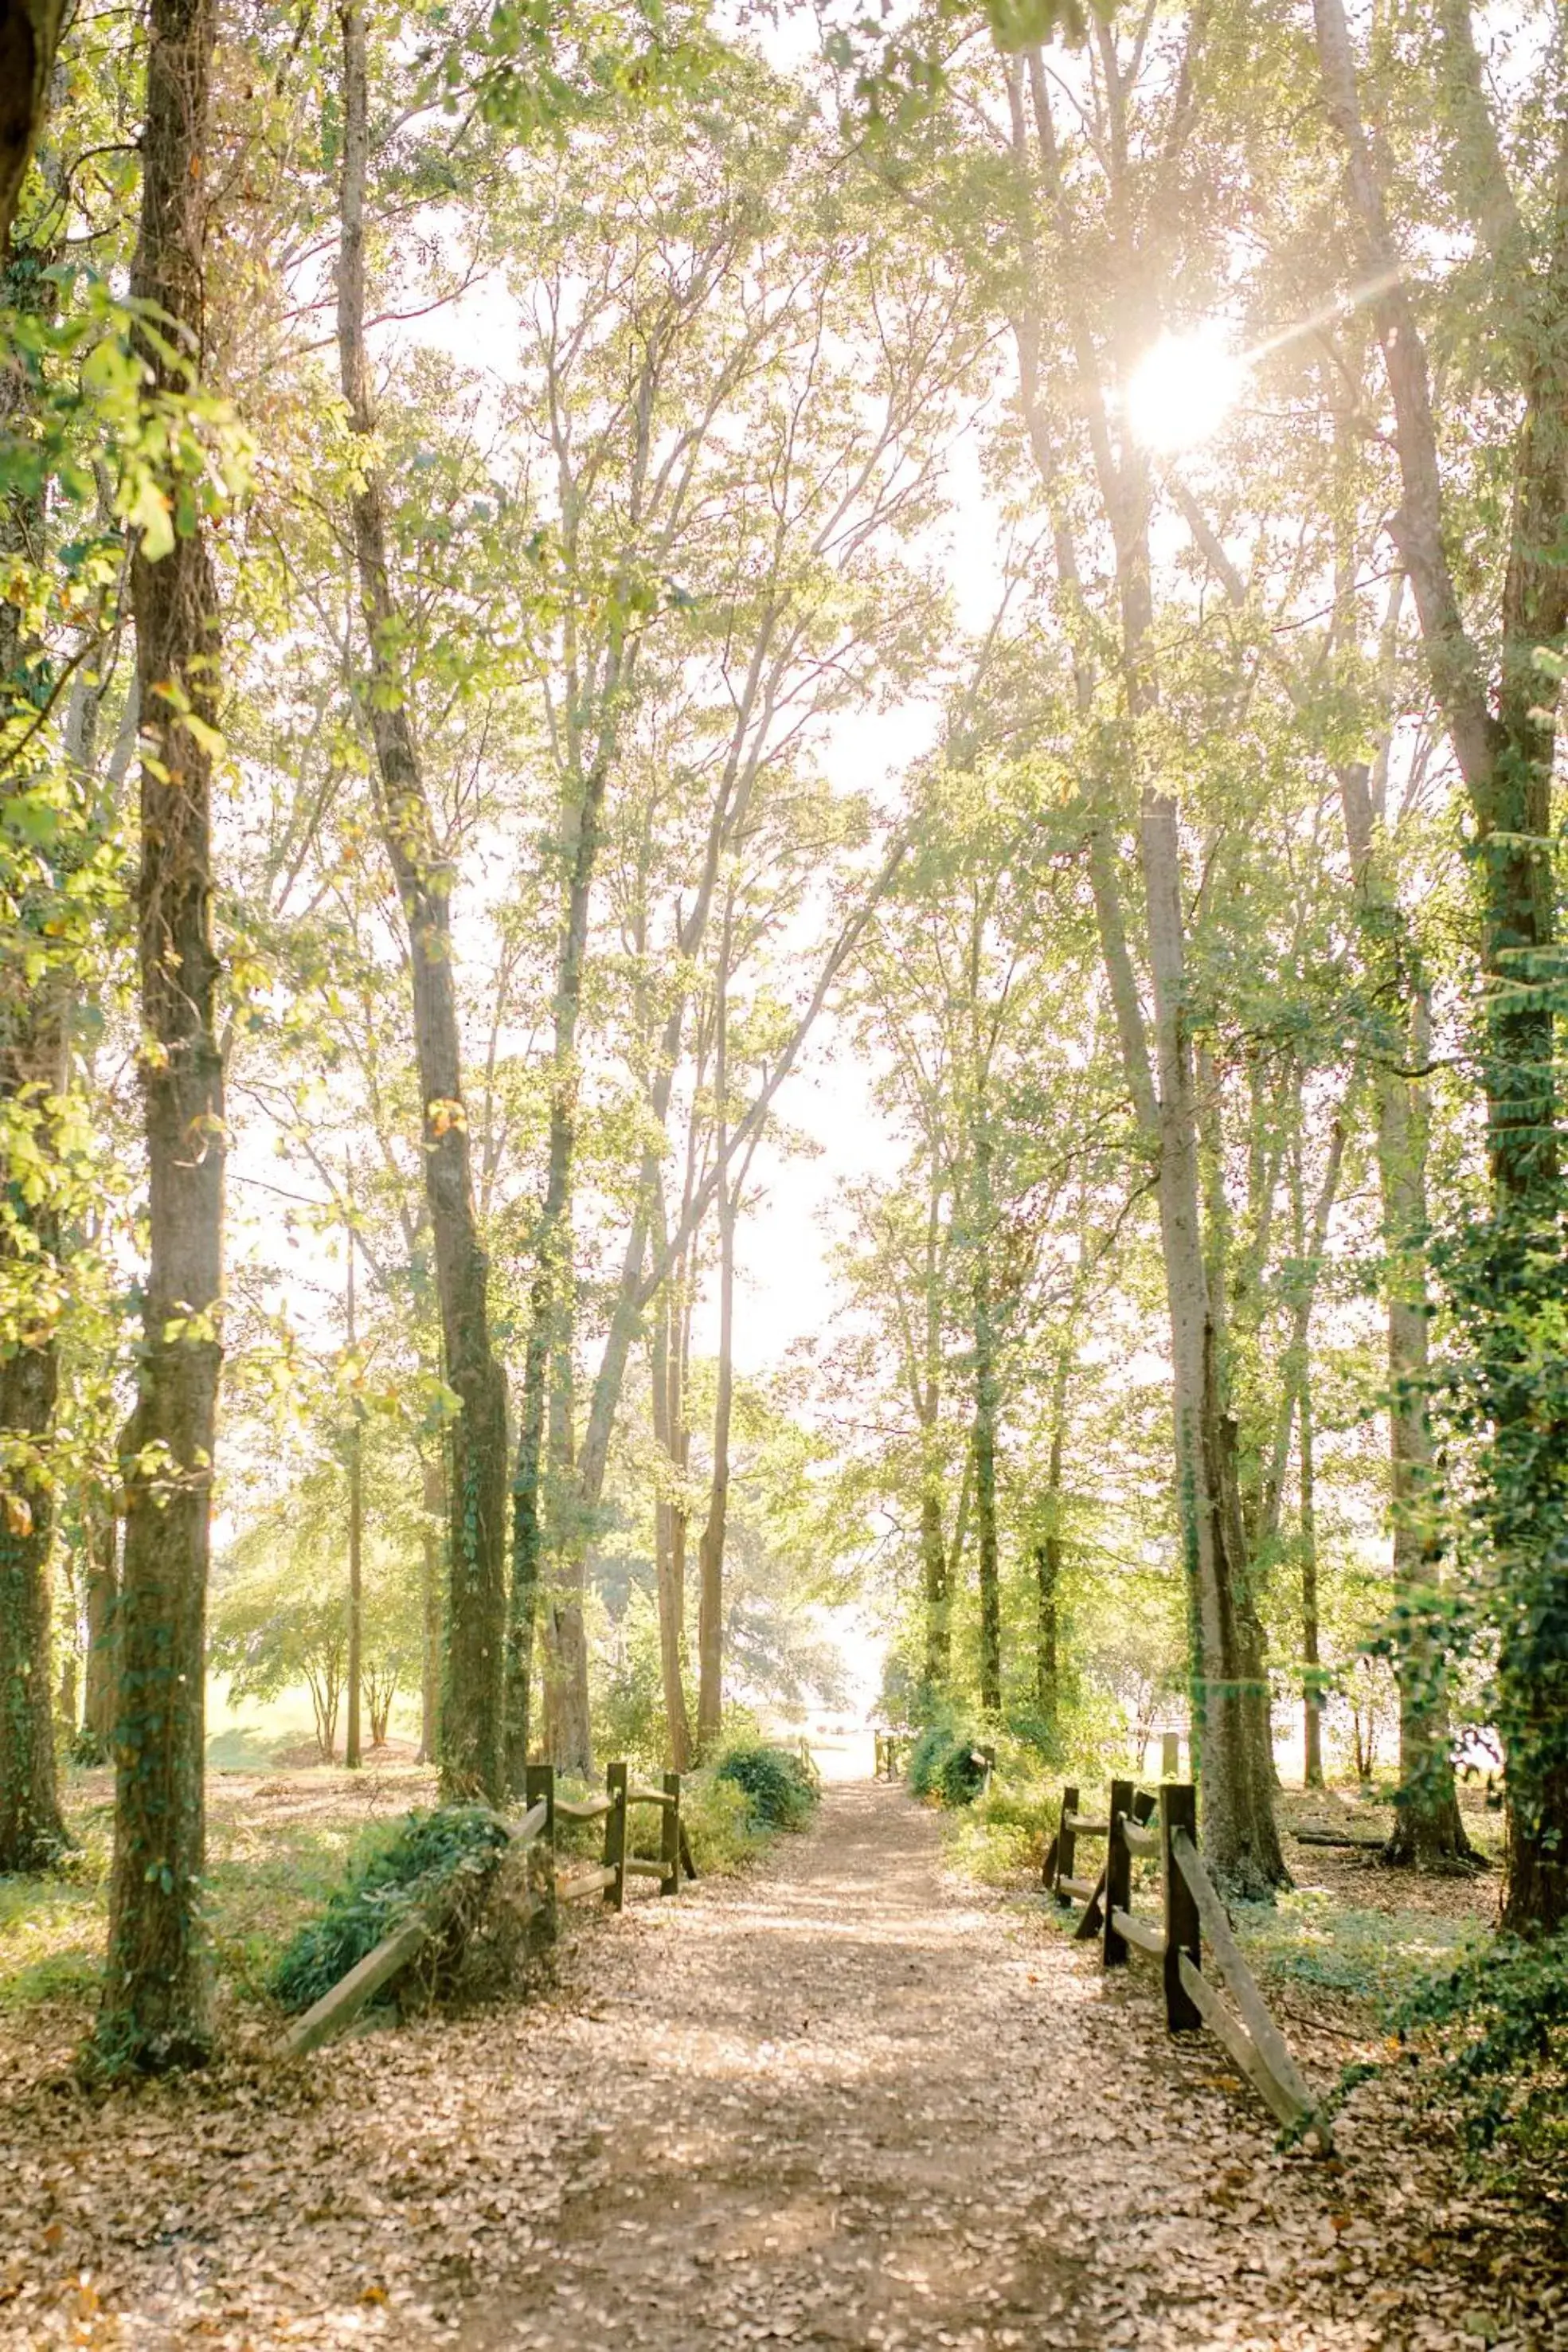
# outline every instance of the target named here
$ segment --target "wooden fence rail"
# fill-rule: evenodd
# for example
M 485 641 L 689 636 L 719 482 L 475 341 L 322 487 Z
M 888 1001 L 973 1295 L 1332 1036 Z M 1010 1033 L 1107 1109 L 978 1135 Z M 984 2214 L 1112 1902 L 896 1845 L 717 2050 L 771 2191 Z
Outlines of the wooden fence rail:
M 526 1767 L 524 1813 L 517 1820 L 494 1815 L 513 1853 L 526 1854 L 528 1873 L 528 1915 L 537 1947 L 553 1942 L 559 1931 L 559 1906 L 597 1895 L 617 1913 L 624 1908 L 628 1878 L 657 1880 L 660 1895 L 678 1895 L 683 1869 L 689 1880 L 697 1876 L 681 1810 L 681 1775 L 666 1771 L 659 1790 L 632 1786 L 625 1761 L 608 1765 L 604 1795 L 579 1801 L 558 1796 L 554 1767 L 545 1764 Z M 280 2057 L 301 2056 L 342 2033 L 372 1997 L 413 1962 L 428 1944 L 442 1934 L 452 1917 L 460 1873 L 428 1903 L 410 1914 L 292 2025 L 277 2048 Z M 563 1869 L 557 1864 L 557 1824 L 604 1822 L 602 1857 L 599 1863 Z M 661 1823 L 658 1858 L 629 1854 L 629 1814 L 633 1806 L 656 1808 Z
M 1196 1789 L 1189 1783 L 1163 1782 L 1156 1797 L 1124 1780 L 1114 1780 L 1103 1820 L 1082 1815 L 1078 1788 L 1064 1788 L 1059 1828 L 1045 1858 L 1044 1883 L 1057 1898 L 1083 1906 L 1075 1931 L 1077 1940 L 1100 1940 L 1104 1968 L 1124 1967 L 1133 1949 L 1160 1962 L 1167 2030 L 1176 2033 L 1207 2026 L 1279 2121 L 1291 2130 L 1307 2129 L 1326 2155 L 1332 2145 L 1328 2126 L 1317 2117 L 1312 2094 L 1240 1952 L 1223 1903 L 1197 1849 Z M 1134 1860 L 1158 1861 L 1161 1913 L 1157 1922 L 1133 1910 Z M 1076 1872 L 1077 1843 L 1086 1839 L 1105 1841 L 1105 1862 L 1093 1880 Z M 1212 1948 L 1211 1975 L 1224 1984 L 1229 2005 L 1203 1969 L 1202 1938 L 1206 1934 Z M 1157 1805 L 1158 1827 L 1150 1825 Z

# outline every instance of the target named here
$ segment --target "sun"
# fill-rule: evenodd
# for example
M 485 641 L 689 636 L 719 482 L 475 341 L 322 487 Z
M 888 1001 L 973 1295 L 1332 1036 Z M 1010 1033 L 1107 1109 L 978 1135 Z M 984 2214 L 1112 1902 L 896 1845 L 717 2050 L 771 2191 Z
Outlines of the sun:
M 1164 455 L 1197 446 L 1218 430 L 1235 404 L 1248 373 L 1245 360 L 1229 348 L 1221 328 L 1211 324 L 1182 335 L 1164 335 L 1138 364 L 1126 387 L 1125 414 L 1132 435 L 1141 446 Z

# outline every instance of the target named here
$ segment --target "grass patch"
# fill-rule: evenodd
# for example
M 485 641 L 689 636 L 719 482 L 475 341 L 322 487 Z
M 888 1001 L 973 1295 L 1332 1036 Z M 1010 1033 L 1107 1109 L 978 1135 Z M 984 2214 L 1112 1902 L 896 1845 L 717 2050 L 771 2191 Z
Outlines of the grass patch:
M 1487 1940 L 1479 1923 L 1416 1910 L 1385 1911 L 1350 1906 L 1322 1889 L 1306 1888 L 1281 1895 L 1275 1905 L 1237 1904 L 1231 1906 L 1239 1942 L 1260 1979 L 1348 1999 L 1389 2020 L 1414 1988 L 1435 1968 L 1454 1966 Z

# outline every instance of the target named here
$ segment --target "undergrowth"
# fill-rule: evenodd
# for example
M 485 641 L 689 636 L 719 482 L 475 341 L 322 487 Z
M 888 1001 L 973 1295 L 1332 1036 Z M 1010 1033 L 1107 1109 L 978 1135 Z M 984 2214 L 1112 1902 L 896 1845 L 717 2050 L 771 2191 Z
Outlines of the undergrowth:
M 758 1744 L 734 1747 L 717 1761 L 714 1777 L 718 1783 L 731 1785 L 742 1792 L 752 1824 L 763 1830 L 781 1831 L 803 1828 L 819 1802 L 819 1788 L 798 1755 L 788 1749 Z
M 492 1874 L 507 1842 L 504 1826 L 486 1808 L 454 1806 L 408 1814 L 398 1833 L 360 1861 L 345 1884 L 333 1891 L 321 1916 L 298 1929 L 270 1972 L 269 1990 L 287 2011 L 308 2010 L 415 1908 L 459 1874 L 468 1874 L 477 1886 Z

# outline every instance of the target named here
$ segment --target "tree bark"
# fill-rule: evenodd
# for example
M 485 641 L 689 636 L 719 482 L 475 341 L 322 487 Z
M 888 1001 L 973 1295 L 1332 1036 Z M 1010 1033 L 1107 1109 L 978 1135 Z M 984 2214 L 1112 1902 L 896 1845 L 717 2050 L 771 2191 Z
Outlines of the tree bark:
M 1062 1478 L 1066 1428 L 1067 1394 L 1072 1358 L 1071 1347 L 1064 1343 L 1059 1351 L 1051 1400 L 1051 1429 L 1042 1526 L 1035 1544 L 1036 1593 L 1036 1704 L 1048 1737 L 1054 1741 L 1060 1732 L 1060 1686 L 1059 1665 L 1060 1593 L 1062 1561 Z
M 363 1659 L 362 1529 L 363 1526 L 363 1433 L 361 1404 L 356 1394 L 350 1401 L 350 1423 L 347 1433 L 348 1522 L 347 1722 L 344 1761 L 347 1769 L 358 1769 L 362 1763 L 361 1706 Z M 351 1224 L 346 1232 L 345 1337 L 350 1360 L 356 1346 L 355 1244 Z
M 1513 500 L 1494 702 L 1483 662 L 1465 626 L 1445 537 L 1446 508 L 1426 348 L 1402 276 L 1377 170 L 1363 121 L 1355 64 L 1343 0 L 1313 0 L 1318 51 L 1326 110 L 1344 146 L 1357 266 L 1381 287 L 1373 311 L 1392 401 L 1403 500 L 1391 530 L 1411 583 L 1432 686 L 1471 803 L 1481 879 L 1483 1000 L 1478 1020 L 1493 1204 L 1478 1293 L 1490 1326 L 1484 1345 L 1493 1532 L 1503 1598 L 1499 1667 L 1500 1717 L 1509 1744 L 1509 1863 L 1502 1921 L 1517 1932 L 1551 1932 L 1568 1919 L 1568 1655 L 1557 1629 L 1568 1616 L 1568 1557 L 1559 1540 L 1561 1463 L 1568 1447 L 1568 1412 L 1560 1388 L 1543 1396 L 1526 1335 L 1537 1300 L 1561 1297 L 1564 1255 L 1555 1042 L 1551 793 L 1557 724 L 1536 663 L 1536 648 L 1560 646 L 1568 619 L 1568 571 L 1559 553 L 1568 517 L 1568 123 L 1559 124 L 1551 239 L 1539 263 L 1521 271 L 1517 364 L 1523 407 L 1513 446 Z
M 999 1716 L 1001 1706 L 1001 1637 L 996 1458 L 998 1399 L 991 1266 L 992 1217 L 990 1167 L 991 1141 L 987 1107 L 981 1101 L 974 1141 L 975 1226 L 972 1289 L 975 1396 L 972 1441 L 980 1619 L 979 1682 L 981 1711 L 992 1717 Z
M 418 1761 L 426 1765 L 436 1761 L 439 1754 L 440 1697 L 442 1643 L 442 1550 L 440 1530 L 447 1517 L 443 1454 L 432 1448 L 421 1454 L 423 1521 L 422 1573 L 421 1738 Z
M 50 77 L 68 12 L 66 0 L 0 0 L 0 264 L 8 257 L 13 222 L 26 173 L 47 112 Z
M 1152 1056 L 1104 821 L 1092 811 L 1086 841 L 1096 917 L 1130 1097 L 1156 1178 L 1171 1335 L 1176 1480 L 1188 1606 L 1193 1747 L 1201 1749 L 1204 1849 L 1214 1871 L 1239 1894 L 1264 1895 L 1289 1882 L 1274 1820 L 1267 1676 L 1235 1475 L 1235 1430 L 1225 1407 L 1224 1367 L 1206 1276 L 1192 1045 L 1186 1002 L 1185 939 L 1178 813 L 1175 799 L 1152 777 L 1139 785 L 1138 833 L 1155 1004 L 1155 1051 Z M 1107 404 L 1106 371 L 1086 313 L 1069 301 L 1075 387 L 1114 555 L 1122 693 L 1129 730 L 1156 707 L 1147 460 L 1134 446 L 1116 446 Z M 1084 267 L 1070 185 L 1061 165 L 1041 52 L 1030 48 L 1013 90 L 1014 153 L 1029 168 L 1023 95 L 1026 79 L 1041 176 L 1058 244 L 1075 268 Z M 1123 243 L 1112 257 L 1120 273 L 1112 358 L 1124 373 L 1151 305 L 1145 253 L 1125 235 L 1132 217 L 1127 156 L 1114 158 Z M 1071 604 L 1080 578 L 1066 530 L 1056 532 L 1070 564 L 1058 586 Z M 1030 429 L 1048 498 L 1058 496 L 1040 432 Z M 1190 106 L 1167 139 L 1162 166 L 1171 164 L 1190 125 Z M 1020 361 L 1038 410 L 1037 364 L 1020 344 Z
M 379 782 L 378 814 L 408 933 L 422 1117 L 424 1180 L 434 1241 L 446 1380 L 460 1403 L 449 1433 L 448 1594 L 441 1748 L 442 1784 L 447 1797 L 501 1800 L 504 1788 L 503 1669 L 507 1626 L 505 1532 L 507 1405 L 505 1375 L 493 1352 L 488 1322 L 488 1267 L 477 1231 L 464 1100 L 450 909 L 452 875 L 437 844 L 396 648 L 400 623 L 387 553 L 386 488 L 379 468 L 367 461 L 350 512 L 369 660 L 368 713 Z M 342 7 L 344 132 L 337 325 L 341 378 L 352 431 L 368 441 L 375 423 L 365 344 L 364 207 L 369 144 L 365 14 L 358 5 Z
M 45 942 L 57 899 L 47 877 L 13 909 L 0 964 L 0 1103 L 6 1119 L 28 1129 L 47 1172 L 40 1198 L 20 1184 L 10 1185 L 0 1231 L 0 1260 L 9 1260 L 20 1328 L 0 1359 L 0 1874 L 47 1868 L 68 1843 L 57 1797 L 50 1684 L 51 1562 L 56 1492 L 50 1458 L 59 1379 L 58 1323 L 63 1269 L 60 1201 L 51 1185 L 59 1108 L 68 1080 L 67 1029 L 69 976 L 47 961 L 41 977 L 28 970 L 27 957 Z M 30 648 L 18 601 L 0 603 L 0 719 L 32 702 L 26 666 Z M 47 519 L 44 493 L 12 491 L 0 507 L 0 555 L 42 562 Z M 52 304 L 54 291 L 43 274 L 53 255 L 17 256 L 0 278 L 5 299 L 34 313 Z M 26 380 L 19 366 L 0 373 L 0 420 L 21 425 Z
M 686 1771 L 691 1761 L 691 1738 L 682 1661 L 684 1601 L 675 1570 L 674 1537 L 674 1510 L 668 1494 L 659 1494 L 655 1505 L 655 1574 L 662 1684 L 668 1750 L 672 1769 Z M 679 1415 L 678 1341 L 670 1285 L 661 1289 L 655 1312 L 652 1350 L 653 1413 L 655 1445 L 666 1475 L 678 1472 L 677 1444 L 672 1414 Z
M 203 1922 L 204 1614 L 221 1342 L 225 1128 L 223 1070 L 214 1016 L 218 961 L 212 937 L 211 771 L 219 653 L 217 594 L 199 518 L 153 562 L 139 549 L 131 564 L 143 752 L 137 903 L 150 1238 L 135 1405 L 122 1444 L 125 1520 L 119 1632 L 115 1843 L 103 1999 L 95 2042 L 103 2063 L 156 2068 L 201 2062 L 211 2045 L 210 1955 Z M 156 310 L 179 358 L 147 340 L 142 362 L 162 391 L 182 392 L 203 361 L 209 95 L 216 17 L 212 0 L 152 0 L 149 26 L 141 218 L 131 292 Z
M 83 1728 L 91 1753 L 99 1763 L 109 1759 L 115 1714 L 116 1648 L 115 1624 L 118 1603 L 118 1517 L 111 1496 L 95 1484 L 89 1487 L 82 1507 L 87 1633 Z
M 1303 1787 L 1322 1788 L 1321 1661 L 1313 1445 L 1310 1369 L 1303 1363 L 1299 1402 L 1300 1523 L 1303 1675 Z

